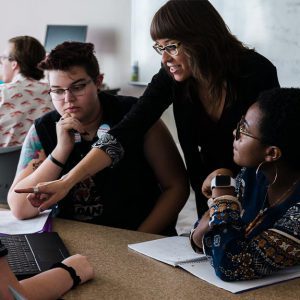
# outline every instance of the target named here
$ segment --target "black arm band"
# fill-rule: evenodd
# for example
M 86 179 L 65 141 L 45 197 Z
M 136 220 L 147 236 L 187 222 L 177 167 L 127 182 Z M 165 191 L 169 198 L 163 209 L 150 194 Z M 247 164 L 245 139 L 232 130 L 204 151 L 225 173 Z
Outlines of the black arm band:
M 66 166 L 64 164 L 55 159 L 52 155 L 53 154 L 49 154 L 48 157 L 52 162 L 61 168 L 63 168 Z
M 75 269 L 71 267 L 64 264 L 60 262 L 59 262 L 52 265 L 51 269 L 56 268 L 62 268 L 66 270 L 70 275 L 73 280 L 73 284 L 72 289 L 73 289 L 81 283 L 81 278 L 77 275 Z

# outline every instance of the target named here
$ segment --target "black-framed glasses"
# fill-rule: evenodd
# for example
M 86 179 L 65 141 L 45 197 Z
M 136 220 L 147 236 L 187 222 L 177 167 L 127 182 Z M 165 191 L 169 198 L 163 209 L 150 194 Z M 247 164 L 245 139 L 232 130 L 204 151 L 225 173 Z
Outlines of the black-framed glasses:
M 241 135 L 242 134 L 250 137 L 257 140 L 261 141 L 261 139 L 257 137 L 254 136 L 248 132 L 247 131 L 245 127 L 245 122 L 246 124 L 245 117 L 246 116 L 242 116 L 240 121 L 238 123 L 235 132 L 235 140 L 239 140 Z
M 79 96 L 83 96 L 85 93 L 85 89 L 88 84 L 92 82 L 91 78 L 90 80 L 87 81 L 71 85 L 69 88 L 62 88 L 50 89 L 48 93 L 51 95 L 52 100 L 59 101 L 63 101 L 65 98 L 66 91 L 69 91 L 72 95 L 76 97 Z
M 168 54 L 175 56 L 178 55 L 178 49 L 181 44 L 181 42 L 177 42 L 179 43 L 175 43 L 167 45 L 163 47 L 158 44 L 157 43 L 153 45 L 153 47 L 158 54 L 162 55 L 165 50 Z

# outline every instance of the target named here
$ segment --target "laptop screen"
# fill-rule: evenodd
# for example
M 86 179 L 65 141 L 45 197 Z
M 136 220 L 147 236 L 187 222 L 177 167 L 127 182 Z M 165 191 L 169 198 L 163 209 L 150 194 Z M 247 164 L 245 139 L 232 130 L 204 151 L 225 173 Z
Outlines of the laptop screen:
M 63 43 L 65 41 L 70 41 L 85 42 L 86 40 L 87 30 L 87 26 L 85 25 L 47 25 L 47 27 L 44 46 L 45 46 L 46 52 L 48 53 L 59 44 Z

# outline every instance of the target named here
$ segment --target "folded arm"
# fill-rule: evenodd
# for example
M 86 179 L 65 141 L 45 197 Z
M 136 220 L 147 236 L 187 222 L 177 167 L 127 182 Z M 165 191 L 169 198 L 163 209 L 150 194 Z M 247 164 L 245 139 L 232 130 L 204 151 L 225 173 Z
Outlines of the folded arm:
M 245 227 L 241 221 L 239 208 L 235 201 L 228 200 L 224 199 L 210 209 L 210 231 L 204 236 L 204 250 L 206 255 L 211 259 L 217 275 L 223 280 L 228 281 L 245 280 L 263 277 L 286 267 L 292 266 L 300 263 L 299 255 L 300 247 L 299 232 L 295 229 L 299 228 L 299 218 L 296 217 L 300 210 L 300 203 L 290 208 L 281 219 L 276 222 L 273 227 L 264 231 L 252 238 L 247 238 L 245 232 Z
M 149 215 L 140 226 L 137 230 L 153 233 L 160 233 L 169 225 L 176 220 L 179 213 L 186 202 L 189 194 L 189 186 L 184 164 L 170 133 L 162 121 L 158 121 L 148 132 L 145 136 L 144 151 L 147 159 L 150 165 L 153 169 L 156 175 L 158 183 L 162 190 L 162 192 L 155 206 Z
M 34 186 L 40 182 L 49 181 L 57 179 L 60 175 L 62 168 L 58 166 L 49 159 L 46 156 L 34 126 L 34 124 L 28 133 L 23 145 L 16 176 L 8 194 L 8 203 L 14 215 L 20 219 L 24 219 L 33 217 L 39 214 L 39 210 L 31 205 L 31 204 L 27 199 L 27 193 L 15 193 L 14 190 L 19 189 L 26 188 L 30 186 Z M 55 158 L 61 162 L 65 163 L 70 153 L 63 150 L 56 149 L 52 153 Z

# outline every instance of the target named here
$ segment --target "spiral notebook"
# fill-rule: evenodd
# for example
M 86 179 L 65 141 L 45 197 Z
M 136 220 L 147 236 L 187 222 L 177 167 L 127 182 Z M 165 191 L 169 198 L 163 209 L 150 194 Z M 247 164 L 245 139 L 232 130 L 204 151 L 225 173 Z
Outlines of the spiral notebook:
M 145 242 L 127 245 L 129 248 L 135 251 L 175 267 L 181 267 L 195 276 L 211 284 L 224 289 L 233 293 L 237 293 L 256 288 L 284 281 L 300 277 L 300 266 L 291 267 L 278 272 L 273 275 L 259 279 L 234 282 L 225 282 L 216 276 L 214 270 L 206 258 L 205 254 L 198 254 L 193 251 L 190 245 L 189 238 L 181 236 L 177 236 L 173 237 L 169 237 Z

